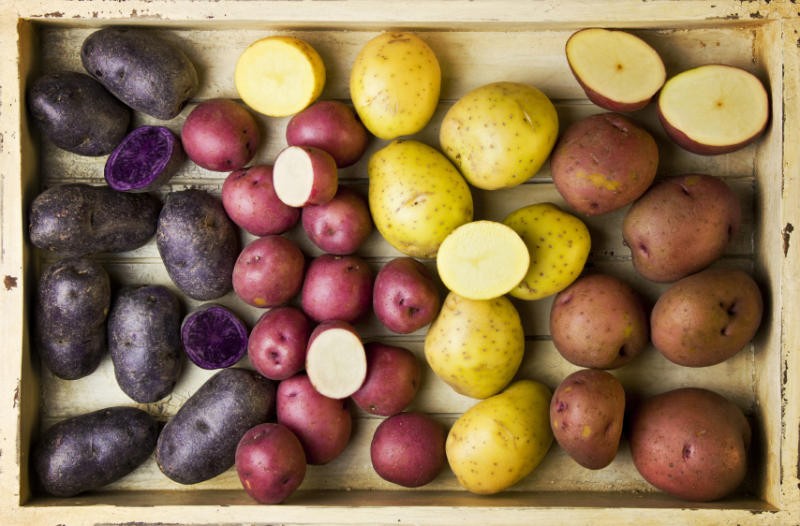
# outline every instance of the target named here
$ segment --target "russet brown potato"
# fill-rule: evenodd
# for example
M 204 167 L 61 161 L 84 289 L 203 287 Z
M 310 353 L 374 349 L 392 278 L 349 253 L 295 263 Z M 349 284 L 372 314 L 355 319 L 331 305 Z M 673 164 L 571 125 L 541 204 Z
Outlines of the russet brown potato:
M 623 221 L 623 238 L 626 245 L 630 248 L 634 267 L 644 277 L 655 282 L 671 282 L 703 269 L 719 258 L 739 229 L 741 221 L 741 206 L 736 195 L 722 179 L 707 174 L 689 174 L 670 177 L 653 186 L 630 207 Z
M 602 469 L 611 463 L 616 456 L 622 432 L 625 407 L 625 391 L 619 380 L 608 372 L 595 369 L 582 369 L 567 376 L 555 390 L 550 405 L 550 421 L 554 436 L 559 445 L 579 464 L 590 469 Z
M 550 330 L 554 344 L 561 355 L 575 365 L 600 369 L 612 369 L 625 365 L 641 353 L 649 343 L 649 324 L 647 308 L 642 298 L 630 285 L 613 276 L 602 274 L 590 274 L 580 278 L 556 296 L 551 308 L 550 319 Z
M 626 206 L 642 195 L 650 186 L 655 178 L 659 160 L 659 151 L 653 136 L 642 126 L 630 118 L 616 113 L 604 113 L 590 116 L 572 124 L 558 141 L 551 157 L 551 172 L 555 186 L 570 206 L 579 213 L 592 216 L 606 213 Z
M 630 447 L 635 467 L 648 482 L 659 489 L 681 499 L 695 501 L 709 501 L 721 499 L 735 491 L 744 479 L 748 465 L 747 453 L 750 446 L 752 432 L 748 421 L 738 406 L 718 393 L 706 389 L 689 387 L 674 390 L 656 395 L 642 402 L 631 418 Z
M 652 340 L 656 348 L 668 359 L 680 365 L 696 367 L 710 366 L 726 360 L 736 354 L 751 341 L 759 327 L 763 312 L 763 301 L 759 287 L 750 275 L 740 270 L 711 268 L 679 280 L 663 293 L 656 303 L 651 314 Z

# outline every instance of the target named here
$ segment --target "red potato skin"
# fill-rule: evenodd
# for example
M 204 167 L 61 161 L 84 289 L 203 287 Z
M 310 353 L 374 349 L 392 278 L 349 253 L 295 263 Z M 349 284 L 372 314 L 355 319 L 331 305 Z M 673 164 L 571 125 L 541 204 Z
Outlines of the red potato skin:
M 278 197 L 274 190 L 273 177 L 273 167 L 269 165 L 256 165 L 231 172 L 224 181 L 221 191 L 221 197 L 223 205 L 227 214 L 239 227 L 256 236 L 264 236 L 284 233 L 295 225 L 299 221 L 301 213 L 300 209 L 286 205 Z
M 600 94 L 581 81 L 581 80 L 570 67 L 578 83 L 584 91 L 588 99 L 594 104 L 602 108 L 613 112 L 628 113 L 636 111 L 644 108 L 652 101 L 653 96 L 643 100 L 631 103 L 625 103 L 613 100 Z
M 751 442 L 752 432 L 749 422 L 737 406 L 719 394 L 702 388 L 681 388 L 648 398 L 633 413 L 630 434 L 630 448 L 635 467 L 648 482 L 660 490 L 679 498 L 692 501 L 711 501 L 721 499 L 736 490 L 744 479 L 747 469 L 747 453 Z
M 292 206 L 304 207 L 310 205 L 318 205 L 328 203 L 335 195 L 338 188 L 338 170 L 335 159 L 327 152 L 318 148 L 307 146 L 289 147 L 290 148 L 299 148 L 304 151 L 311 163 L 312 183 L 308 196 L 302 203 L 286 203 Z M 283 170 L 282 151 L 275 160 L 275 172 Z M 281 177 L 282 173 L 276 176 Z M 282 196 L 279 190 L 278 195 Z
M 184 123 L 181 133 L 182 144 L 185 152 L 190 159 L 201 167 L 214 171 L 230 171 L 242 168 L 253 158 L 261 142 L 261 132 L 253 115 L 241 105 L 231 99 L 212 99 L 200 103 L 191 112 Z
M 286 141 L 291 146 L 311 146 L 327 151 L 335 160 L 338 167 L 343 168 L 355 164 L 362 156 L 369 142 L 369 134 L 351 107 L 339 101 L 325 100 L 316 102 L 291 118 L 286 129 Z
M 443 425 L 429 416 L 419 412 L 409 412 L 391 416 L 381 422 L 374 433 L 370 448 L 370 456 L 373 467 L 381 478 L 398 485 L 411 488 L 423 486 L 434 480 L 444 467 L 446 460 L 445 446 L 446 431 Z
M 282 381 L 278 384 L 276 404 L 277 421 L 291 430 L 298 438 L 303 446 L 308 464 L 315 465 L 326 464 L 338 457 L 348 445 L 352 430 L 352 418 L 348 399 L 337 400 L 326 397 L 316 391 L 305 373 L 301 373 Z
M 274 380 L 284 380 L 304 370 L 307 345 L 312 329 L 311 321 L 301 310 L 291 306 L 284 306 L 271 309 L 258 320 L 251 331 L 248 343 L 248 354 L 251 363 L 257 371 L 267 378 Z
M 367 239 L 373 230 L 373 224 L 368 205 L 364 197 L 351 188 L 340 186 L 332 199 L 326 203 L 318 205 L 308 205 L 302 208 L 302 214 L 301 218 L 303 229 L 310 240 L 319 248 L 327 253 L 337 255 L 346 255 L 355 253 Z
M 439 287 L 432 272 L 422 263 L 412 257 L 398 257 L 381 267 L 376 276 L 373 289 L 373 309 L 377 317 L 387 328 L 396 333 L 403 334 L 411 333 L 431 323 L 439 313 L 442 302 Z
M 249 496 L 261 504 L 278 504 L 290 496 L 301 484 L 304 479 L 307 468 L 305 454 L 301 443 L 294 433 L 285 426 L 275 423 L 262 423 L 247 431 L 238 444 L 235 455 L 235 463 L 237 474 L 244 489 Z
M 421 383 L 422 369 L 419 361 L 411 351 L 405 348 L 376 342 L 370 342 L 365 345 L 367 360 L 367 375 L 363 384 L 351 397 L 358 407 L 371 414 L 383 416 L 390 416 L 401 412 L 412 403 L 419 389 Z
M 239 255 L 233 268 L 232 279 L 234 290 L 238 297 L 250 305 L 262 308 L 273 307 L 286 303 L 300 291 L 303 283 L 305 256 L 297 245 L 293 241 L 279 235 L 271 235 L 256 239 L 246 246 Z
M 301 292 L 301 303 L 303 311 L 317 322 L 336 320 L 351 322 L 359 321 L 370 312 L 372 304 L 373 271 L 363 259 L 356 255 L 338 256 L 323 254 L 312 260 L 306 272 Z
M 769 121 L 765 122 L 763 127 L 755 134 L 751 138 L 735 144 L 720 146 L 709 145 L 697 142 L 671 124 L 663 114 L 659 108 L 657 112 L 658 118 L 668 137 L 679 146 L 690 152 L 708 156 L 724 154 L 739 150 L 752 143 L 762 135 L 768 126 Z

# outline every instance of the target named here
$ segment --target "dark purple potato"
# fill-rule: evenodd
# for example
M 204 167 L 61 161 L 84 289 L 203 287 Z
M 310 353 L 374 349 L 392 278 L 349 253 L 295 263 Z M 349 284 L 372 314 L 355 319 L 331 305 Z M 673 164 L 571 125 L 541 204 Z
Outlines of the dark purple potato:
M 131 111 L 93 78 L 83 73 L 63 71 L 46 75 L 35 80 L 28 89 L 28 105 L 31 116 L 48 139 L 59 148 L 81 155 L 98 156 L 109 154 L 122 141 L 128 130 L 131 118 Z
M 234 466 L 236 449 L 240 440 L 249 429 L 268 420 L 274 415 L 276 386 L 274 382 L 265 378 L 254 371 L 240 368 L 226 368 L 216 373 L 199 388 L 167 423 L 159 436 L 156 448 L 156 462 L 163 473 L 173 481 L 183 484 L 194 484 L 213 478 Z
M 137 128 L 130 132 L 114 150 L 108 158 L 105 166 L 104 175 L 109 186 L 117 191 L 142 192 L 153 190 L 169 181 L 178 170 L 185 158 L 179 138 L 169 129 L 162 126 L 151 126 L 145 125 Z
M 214 304 L 210 304 L 202 307 L 186 316 L 181 327 L 181 338 L 185 352 L 191 361 L 203 369 L 220 369 L 230 367 L 240 360 L 247 353 L 248 339 L 248 329 L 242 320 L 230 310 L 223 306 Z
M 106 329 L 106 320 L 111 301 L 110 279 L 105 269 L 97 262 L 84 258 L 68 258 L 54 262 L 43 271 L 39 283 L 35 319 L 35 338 L 38 350 L 46 367 L 54 374 L 63 379 L 74 380 L 88 375 L 97 368 L 107 348 Z
M 176 117 L 200 85 L 195 66 L 181 48 L 150 30 L 134 28 L 108 27 L 94 32 L 84 40 L 81 50 L 81 58 L 84 68 L 113 94 L 131 108 L 159 119 L 166 120 Z
M 86 491 L 95 490 L 122 478 L 136 469 L 151 455 L 155 447 L 159 431 L 159 423 L 144 411 L 131 407 L 112 407 L 62 420 L 46 430 L 33 452 L 31 460 L 39 482 L 44 491 L 57 497 L 70 497 Z
M 162 203 L 152 195 L 144 193 L 135 194 L 118 192 L 106 186 L 95 186 L 79 183 L 73 183 L 53 186 L 38 195 L 31 205 L 29 217 L 29 235 L 32 244 L 39 248 L 74 256 L 108 252 L 121 252 L 135 249 L 143 245 L 153 237 Z
M 182 370 L 182 359 L 180 333 L 181 305 L 177 296 L 164 286 L 156 285 L 124 287 L 116 294 L 108 318 L 108 345 L 118 385 L 130 398 L 139 403 L 151 403 L 159 400 L 171 393 Z
M 236 227 L 226 214 L 220 200 L 204 190 L 188 189 L 167 194 L 159 219 L 156 234 L 157 248 L 170 277 L 182 292 L 196 300 L 211 300 L 222 296 L 232 290 L 232 273 L 239 251 L 239 234 Z

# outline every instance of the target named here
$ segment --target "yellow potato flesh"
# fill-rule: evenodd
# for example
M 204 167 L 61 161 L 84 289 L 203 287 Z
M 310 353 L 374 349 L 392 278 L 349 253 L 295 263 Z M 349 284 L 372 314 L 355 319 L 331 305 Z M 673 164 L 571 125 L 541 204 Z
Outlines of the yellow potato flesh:
M 555 144 L 558 133 L 558 117 L 554 106 L 545 94 L 533 86 L 510 82 L 499 82 L 482 86 L 466 94 L 450 108 L 443 119 L 440 130 L 440 141 L 442 149 L 458 168 L 470 184 L 486 190 L 512 187 L 520 184 L 535 175 L 546 161 Z
M 555 294 L 570 285 L 582 272 L 591 248 L 591 238 L 587 227 L 580 219 L 562 210 L 552 203 L 539 203 L 515 210 L 502 221 L 519 234 L 527 246 L 531 260 L 527 275 L 509 294 L 522 300 L 536 300 Z
M 397 140 L 371 155 L 368 164 L 369 189 L 368 194 L 369 205 L 376 228 L 389 244 L 401 252 L 414 257 L 429 258 L 435 257 L 439 247 L 449 233 L 459 226 L 472 220 L 473 212 L 472 194 L 465 180 L 441 152 L 421 142 Z
M 553 437 L 549 422 L 549 406 L 552 393 L 546 385 L 530 380 L 519 380 L 510 385 L 505 391 L 480 402 L 465 412 L 452 426 L 446 440 L 446 453 L 449 465 L 460 483 L 468 491 L 479 494 L 494 494 L 511 487 L 533 471 L 545 456 L 553 441 Z
M 418 132 L 429 122 L 438 104 L 441 84 L 441 72 L 438 60 L 431 48 L 415 34 L 406 32 L 387 32 L 375 37 L 364 46 L 355 59 L 350 76 L 350 94 L 355 109 L 367 129 L 378 138 L 389 140 Z
M 235 66 L 234 81 L 237 90 L 244 103 L 258 112 L 268 116 L 279 117 L 291 115 L 304 109 L 321 95 L 326 79 L 325 66 L 320 56 L 314 48 L 306 42 L 296 38 L 287 36 L 270 36 L 252 43 L 240 56 Z
M 517 285 L 527 273 L 530 259 L 527 247 L 519 235 L 512 229 L 504 224 L 492 221 L 482 220 L 464 224 L 453 231 L 442 243 L 437 255 L 437 269 L 444 284 L 447 288 L 468 299 L 489 299 L 504 295 Z
M 450 291 L 438 316 L 430 326 L 424 344 L 425 357 L 434 373 L 457 392 L 466 396 L 482 399 L 494 395 L 507 386 L 517 372 L 523 358 L 525 345 L 523 328 L 518 311 L 506 296 L 485 300 L 470 300 Z

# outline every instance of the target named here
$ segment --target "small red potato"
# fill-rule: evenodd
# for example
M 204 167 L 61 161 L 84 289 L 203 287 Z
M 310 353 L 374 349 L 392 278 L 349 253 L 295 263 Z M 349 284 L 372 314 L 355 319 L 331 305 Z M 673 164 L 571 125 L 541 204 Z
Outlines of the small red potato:
M 261 133 L 255 118 L 246 108 L 233 100 L 217 98 L 201 102 L 188 114 L 181 131 L 182 145 L 188 157 L 198 165 L 211 171 L 230 171 L 242 168 L 253 158 L 261 142 Z
M 389 416 L 399 413 L 409 406 L 414 399 L 419 389 L 421 382 L 422 369 L 419 361 L 411 351 L 405 348 L 376 342 L 371 342 L 365 345 L 367 364 L 367 371 L 365 379 L 361 386 L 351 397 L 358 407 L 371 414 L 383 416 Z
M 233 222 L 248 232 L 256 236 L 263 236 L 284 233 L 296 224 L 300 218 L 300 210 L 287 205 L 280 200 L 274 190 L 272 166 L 263 164 L 247 167 L 233 171 L 228 175 L 223 183 L 221 191 L 221 199 L 226 212 Z
M 566 130 L 556 145 L 551 157 L 551 171 L 554 184 L 559 192 L 573 209 L 580 213 L 591 216 L 603 214 L 622 208 L 637 199 L 649 188 L 656 176 L 659 158 L 658 148 L 654 138 L 646 129 L 628 117 L 615 113 L 604 113 L 590 116 L 574 123 Z
M 302 445 L 296 435 L 284 425 L 276 423 L 262 423 L 248 430 L 238 443 L 235 455 L 235 464 L 238 477 L 244 489 L 250 497 L 262 504 L 276 504 L 284 501 L 300 486 L 305 477 L 307 468 L 305 455 Z
M 257 371 L 267 378 L 275 380 L 283 380 L 296 374 L 304 369 L 307 345 L 312 329 L 311 322 L 301 310 L 291 306 L 274 307 L 262 315 L 251 330 L 248 345 L 248 355 L 251 363 Z
M 680 365 L 694 367 L 704 367 L 723 362 L 742 350 L 753 338 L 760 325 L 763 312 L 763 300 L 759 287 L 750 275 L 741 270 L 712 268 L 691 275 L 676 282 L 663 293 L 655 304 L 650 318 L 653 344 L 669 360 Z
M 441 307 L 441 298 L 439 286 L 432 272 L 422 263 L 412 257 L 399 257 L 390 261 L 379 270 L 374 281 L 373 294 L 373 310 L 380 321 L 391 331 L 402 334 L 407 334 L 426 326 L 435 319 Z
M 747 471 L 747 457 L 752 435 L 750 424 L 738 406 L 721 395 L 706 389 L 688 387 L 663 393 L 645 400 L 632 416 L 630 435 L 630 446 L 633 462 L 640 474 L 653 486 L 680 499 L 695 501 L 711 501 L 721 499 L 735 491 L 743 481 Z
M 550 421 L 554 436 L 559 445 L 579 464 L 589 469 L 602 469 L 611 463 L 616 456 L 622 431 L 625 408 L 625 393 L 622 384 L 612 375 L 605 371 L 594 369 L 582 369 L 571 374 L 564 379 L 555 390 L 550 403 Z
M 367 239 L 373 230 L 373 224 L 366 199 L 360 194 L 350 188 L 340 186 L 332 199 L 326 203 L 318 205 L 307 205 L 302 208 L 302 226 L 309 239 L 319 248 L 325 252 L 336 255 L 345 255 L 355 253 Z
M 336 193 L 338 186 L 338 171 L 335 159 L 328 153 L 318 148 L 312 147 L 290 146 L 281 151 L 275 160 L 274 167 L 274 184 L 276 193 L 281 201 L 290 206 L 301 207 L 312 204 L 324 204 L 331 200 Z
M 263 308 L 276 306 L 286 303 L 300 291 L 303 284 L 305 257 L 296 243 L 287 238 L 277 235 L 271 235 L 256 239 L 246 246 L 239 255 L 233 268 L 232 278 L 233 288 L 238 297 L 250 305 Z
M 307 349 L 305 366 L 308 377 L 315 389 L 324 396 L 335 399 L 342 399 L 350 396 L 360 388 L 366 378 L 367 368 L 366 352 L 360 337 L 353 326 L 343 321 L 323 321 L 312 331 Z
M 313 259 L 308 268 L 302 285 L 301 298 L 302 309 L 315 321 L 338 320 L 353 322 L 360 320 L 369 313 L 372 306 L 373 272 L 364 259 L 355 255 L 337 256 L 329 254 L 323 254 Z
M 301 442 L 308 464 L 317 465 L 326 464 L 339 456 L 347 446 L 350 440 L 352 429 L 352 417 L 347 399 L 332 399 L 321 394 L 314 388 L 306 374 L 301 373 L 284 380 L 278 385 L 276 402 L 277 422 L 289 428 Z
M 710 175 L 692 174 L 667 178 L 652 187 L 629 208 L 623 221 L 623 240 L 630 249 L 634 267 L 643 277 L 656 282 L 671 282 L 703 269 L 719 258 L 739 229 L 741 222 L 741 205 L 735 193 L 723 180 Z
M 291 146 L 309 146 L 321 149 L 329 153 L 335 160 L 338 167 L 342 168 L 355 164 L 363 155 L 369 141 L 369 135 L 353 109 L 343 102 L 332 100 L 323 100 L 314 103 L 291 118 L 286 128 L 286 141 Z
M 601 274 L 590 274 L 580 278 L 556 296 L 551 307 L 549 326 L 555 347 L 566 360 L 578 366 L 599 369 L 613 369 L 625 365 L 641 353 L 649 344 L 649 320 L 646 306 L 639 294 L 626 283 L 613 276 Z
M 396 414 L 384 420 L 378 425 L 371 441 L 370 454 L 373 467 L 378 475 L 389 482 L 410 488 L 423 486 L 434 480 L 444 467 L 446 462 L 445 447 L 446 431 L 443 425 L 428 415 L 416 412 Z

